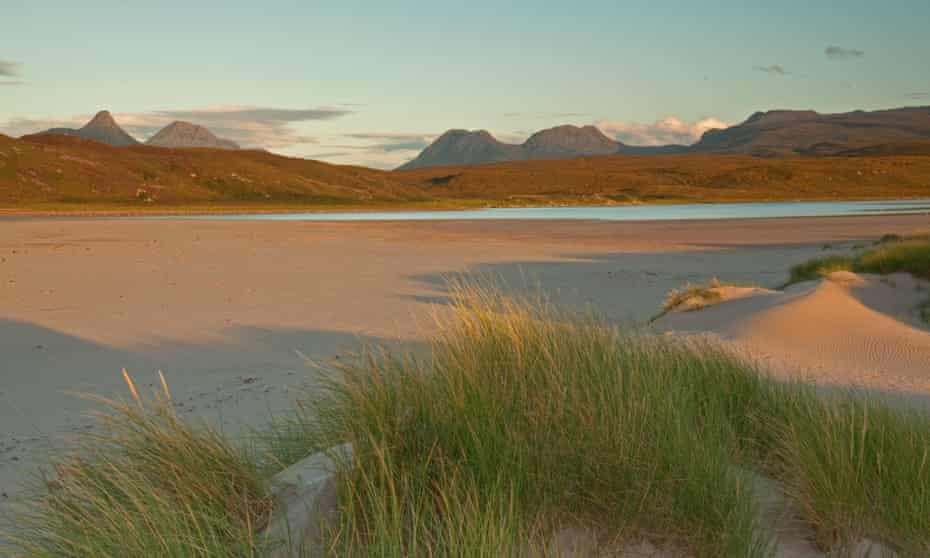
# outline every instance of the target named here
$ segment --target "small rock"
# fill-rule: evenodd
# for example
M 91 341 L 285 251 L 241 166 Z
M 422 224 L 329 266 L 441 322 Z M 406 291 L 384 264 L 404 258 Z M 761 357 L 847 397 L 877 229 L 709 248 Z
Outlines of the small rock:
M 268 558 L 293 558 L 306 555 L 306 551 L 316 549 L 321 542 L 325 525 L 335 525 L 338 513 L 338 488 L 335 476 L 338 467 L 329 455 L 337 456 L 342 459 L 352 459 L 352 444 L 343 444 L 327 452 L 312 455 L 277 474 L 272 480 L 273 491 L 278 505 L 262 536 L 266 542 L 273 544 Z

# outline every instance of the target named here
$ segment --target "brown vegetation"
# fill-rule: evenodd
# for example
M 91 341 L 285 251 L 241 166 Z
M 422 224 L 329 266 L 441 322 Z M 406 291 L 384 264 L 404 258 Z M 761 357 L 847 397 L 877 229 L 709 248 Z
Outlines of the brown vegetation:
M 513 162 L 476 166 L 442 167 L 394 172 L 397 179 L 421 187 L 433 196 L 531 202 L 578 198 L 604 203 L 683 201 L 739 201 L 909 198 L 930 196 L 930 157 L 909 156 L 805 158 L 773 159 L 726 155 L 689 154 L 685 155 L 617 156 Z
M 506 205 L 589 204 L 905 198 L 930 197 L 930 156 L 908 155 L 770 159 L 742 156 L 698 154 L 637 156 L 631 155 L 511 162 L 477 166 L 445 167 L 390 172 L 280 156 L 262 151 L 231 151 L 208 149 L 169 149 L 147 146 L 115 147 L 70 136 L 49 134 L 16 139 L 0 135 L 0 207 L 25 209 L 121 205 L 143 209 L 236 204 L 245 207 L 267 207 L 365 205 L 472 205 L 479 203 Z
M 263 151 L 232 151 L 212 149 L 170 149 L 147 146 L 117 147 L 69 136 L 49 134 L 19 140 L 0 135 L 0 206 L 25 207 L 46 203 L 131 203 L 140 205 L 193 204 L 224 202 L 314 204 L 401 203 L 419 200 L 425 197 L 417 188 L 402 184 L 384 172 L 363 168 L 332 165 L 316 161 L 279 156 Z

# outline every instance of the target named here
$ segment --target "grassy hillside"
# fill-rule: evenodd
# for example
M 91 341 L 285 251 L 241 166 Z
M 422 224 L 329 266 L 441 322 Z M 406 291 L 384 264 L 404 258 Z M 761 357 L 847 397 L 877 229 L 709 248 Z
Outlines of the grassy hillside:
M 633 156 L 626 155 L 558 160 L 512 162 L 478 166 L 433 168 L 394 172 L 397 179 L 421 187 L 434 196 L 460 198 L 476 198 L 527 203 L 582 198 L 595 202 L 732 201 L 847 199 L 867 199 L 930 196 L 930 156 L 887 156 L 767 159 L 742 156 L 690 154 L 689 155 Z
M 339 166 L 309 160 L 284 157 L 261 151 L 231 151 L 208 149 L 169 149 L 146 146 L 114 147 L 100 143 L 61 135 L 43 135 L 19 140 L 0 135 L 0 206 L 19 207 L 46 204 L 116 204 L 157 205 L 214 203 L 313 204 L 405 203 L 421 200 L 426 196 L 417 188 L 402 184 L 384 172 L 363 168 Z
M 623 155 L 569 159 L 513 162 L 464 167 L 444 167 L 390 172 L 280 156 L 261 151 L 233 151 L 206 149 L 167 149 L 148 146 L 116 147 L 68 136 L 46 135 L 15 139 L 0 135 L 0 208 L 16 210 L 110 210 L 166 211 L 283 210 L 296 207 L 459 207 L 481 205 L 532 205 L 903 198 L 930 197 L 930 155 L 883 155 L 888 151 L 878 147 L 862 156 L 777 159 L 724 155 Z

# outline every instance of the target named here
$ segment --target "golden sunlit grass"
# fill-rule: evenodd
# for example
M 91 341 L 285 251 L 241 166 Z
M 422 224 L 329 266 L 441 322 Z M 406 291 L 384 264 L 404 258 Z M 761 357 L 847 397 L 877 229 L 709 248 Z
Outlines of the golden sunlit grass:
M 554 531 L 565 525 L 582 525 L 600 534 L 605 545 L 643 538 L 705 558 L 768 556 L 770 536 L 758 521 L 751 471 L 775 478 L 798 505 L 824 547 L 866 536 L 887 542 L 902 551 L 922 556 L 930 550 L 930 469 L 927 459 L 930 419 L 851 395 L 824 400 L 807 388 L 770 381 L 755 368 L 709 343 L 625 333 L 592 319 L 565 314 L 547 306 L 516 301 L 488 291 L 459 289 L 454 319 L 442 326 L 428 358 L 375 353 L 334 373 L 321 393 L 316 393 L 276 446 L 295 456 L 351 440 L 356 449 L 354 462 L 346 465 L 341 479 L 343 514 L 329 541 L 333 554 L 352 556 L 502 556 L 543 555 Z
M 592 317 L 565 313 L 540 300 L 529 302 L 508 298 L 495 291 L 458 286 L 451 318 L 440 322 L 428 355 L 373 352 L 332 372 L 292 418 L 267 433 L 267 453 L 260 461 L 284 465 L 348 441 L 355 447 L 352 460 L 339 464 L 340 516 L 324 537 L 329 556 L 456 557 L 541 556 L 551 550 L 552 534 L 566 525 L 591 529 L 608 549 L 643 539 L 702 558 L 763 557 L 771 552 L 772 535 L 761 521 L 754 489 L 756 474 L 777 480 L 825 549 L 865 537 L 883 541 L 909 557 L 930 553 L 930 421 L 926 416 L 894 408 L 853 394 L 823 399 L 811 389 L 769 380 L 760 370 L 709 342 L 633 333 L 612 328 Z M 152 402 L 145 403 L 127 375 L 132 401 L 100 400 L 109 410 L 101 433 L 87 435 L 76 454 L 57 460 L 17 539 L 25 556 L 257 556 L 264 550 L 255 538 L 273 508 L 257 455 L 243 452 L 212 429 L 191 427 L 173 413 L 166 384 Z
M 145 403 L 126 371 L 122 372 L 133 398 L 130 402 L 93 397 L 107 410 L 101 417 L 101 432 L 84 434 L 75 453 L 53 461 L 50 472 L 35 489 L 39 495 L 20 519 L 20 530 L 12 536 L 18 555 L 34 557 L 215 557 L 259 556 L 260 546 L 254 534 L 264 525 L 272 506 L 266 482 L 251 458 L 213 429 L 188 425 L 175 414 L 165 379 L 160 375 L 162 391 Z
M 836 271 L 851 271 L 861 273 L 871 273 L 883 275 L 901 272 L 910 273 L 919 279 L 930 280 L 930 235 L 921 235 L 906 237 L 895 235 L 884 235 L 874 246 L 856 255 L 834 255 L 810 260 L 792 267 L 789 274 L 789 279 L 785 286 L 799 282 L 820 279 Z M 925 322 L 930 324 L 930 298 L 917 309 L 918 313 Z
M 681 288 L 672 289 L 667 295 L 662 305 L 662 314 L 670 312 L 683 307 L 687 310 L 698 310 L 710 304 L 721 301 L 722 296 L 718 290 L 723 285 L 718 278 L 714 277 L 705 285 L 695 285 L 687 284 Z

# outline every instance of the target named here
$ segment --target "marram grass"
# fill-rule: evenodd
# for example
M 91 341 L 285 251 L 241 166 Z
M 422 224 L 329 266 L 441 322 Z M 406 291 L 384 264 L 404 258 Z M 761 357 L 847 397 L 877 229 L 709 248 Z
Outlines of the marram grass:
M 930 236 L 924 235 L 906 237 L 890 234 L 884 236 L 871 248 L 860 254 L 851 256 L 835 255 L 814 259 L 791 267 L 788 281 L 785 286 L 802 281 L 816 280 L 836 271 L 849 271 L 865 273 L 886 274 L 898 272 L 907 272 L 923 279 L 930 279 Z
M 759 370 L 708 342 L 624 333 L 590 318 L 567 315 L 548 307 L 511 300 L 490 291 L 459 289 L 453 319 L 441 325 L 430 355 L 420 357 L 373 353 L 336 372 L 305 408 L 313 415 L 288 432 L 290 451 L 303 445 L 309 453 L 349 439 L 357 452 L 341 479 L 345 513 L 329 539 L 334 556 L 542 556 L 553 532 L 563 525 L 581 525 L 601 533 L 605 546 L 643 538 L 702 557 L 766 556 L 772 552 L 772 538 L 758 519 L 750 472 L 775 477 L 802 511 L 824 549 L 864 536 L 884 541 L 906 554 L 925 555 L 930 549 L 930 472 L 926 463 L 930 423 L 924 416 L 896 410 L 853 394 L 824 400 L 811 389 L 767 379 Z
M 272 503 L 264 480 L 250 457 L 213 429 L 188 425 L 174 413 L 166 383 L 162 382 L 164 392 L 149 403 L 144 403 L 128 375 L 124 373 L 134 400 L 129 402 L 96 398 L 109 412 L 102 416 L 101 432 L 83 435 L 76 452 L 53 462 L 51 473 L 35 488 L 38 495 L 20 519 L 20 529 L 10 537 L 17 546 L 12 556 L 48 557 L 238 557 L 259 555 L 260 544 L 255 535 L 267 519 Z
M 565 314 L 541 301 L 521 302 L 488 290 L 457 287 L 452 316 L 440 323 L 429 353 L 413 355 L 374 351 L 330 373 L 322 388 L 267 434 L 267 457 L 243 452 L 214 431 L 185 425 L 162 400 L 152 404 L 108 402 L 112 411 L 106 432 L 86 439 L 78 455 L 57 462 L 58 478 L 48 482 L 18 540 L 26 556 L 255 556 L 264 552 L 255 538 L 271 510 L 262 463 L 286 464 L 349 440 L 355 447 L 354 459 L 340 465 L 340 520 L 326 532 L 325 551 L 330 556 L 430 557 L 535 557 L 552 552 L 553 533 L 565 526 L 589 528 L 607 550 L 641 539 L 697 557 L 764 557 L 773 552 L 773 538 L 760 518 L 752 475 L 763 474 L 778 481 L 826 551 L 863 536 L 885 542 L 907 557 L 930 554 L 930 420 L 920 413 L 898 410 L 854 394 L 823 398 L 808 387 L 777 382 L 712 343 L 620 331 L 590 317 Z

